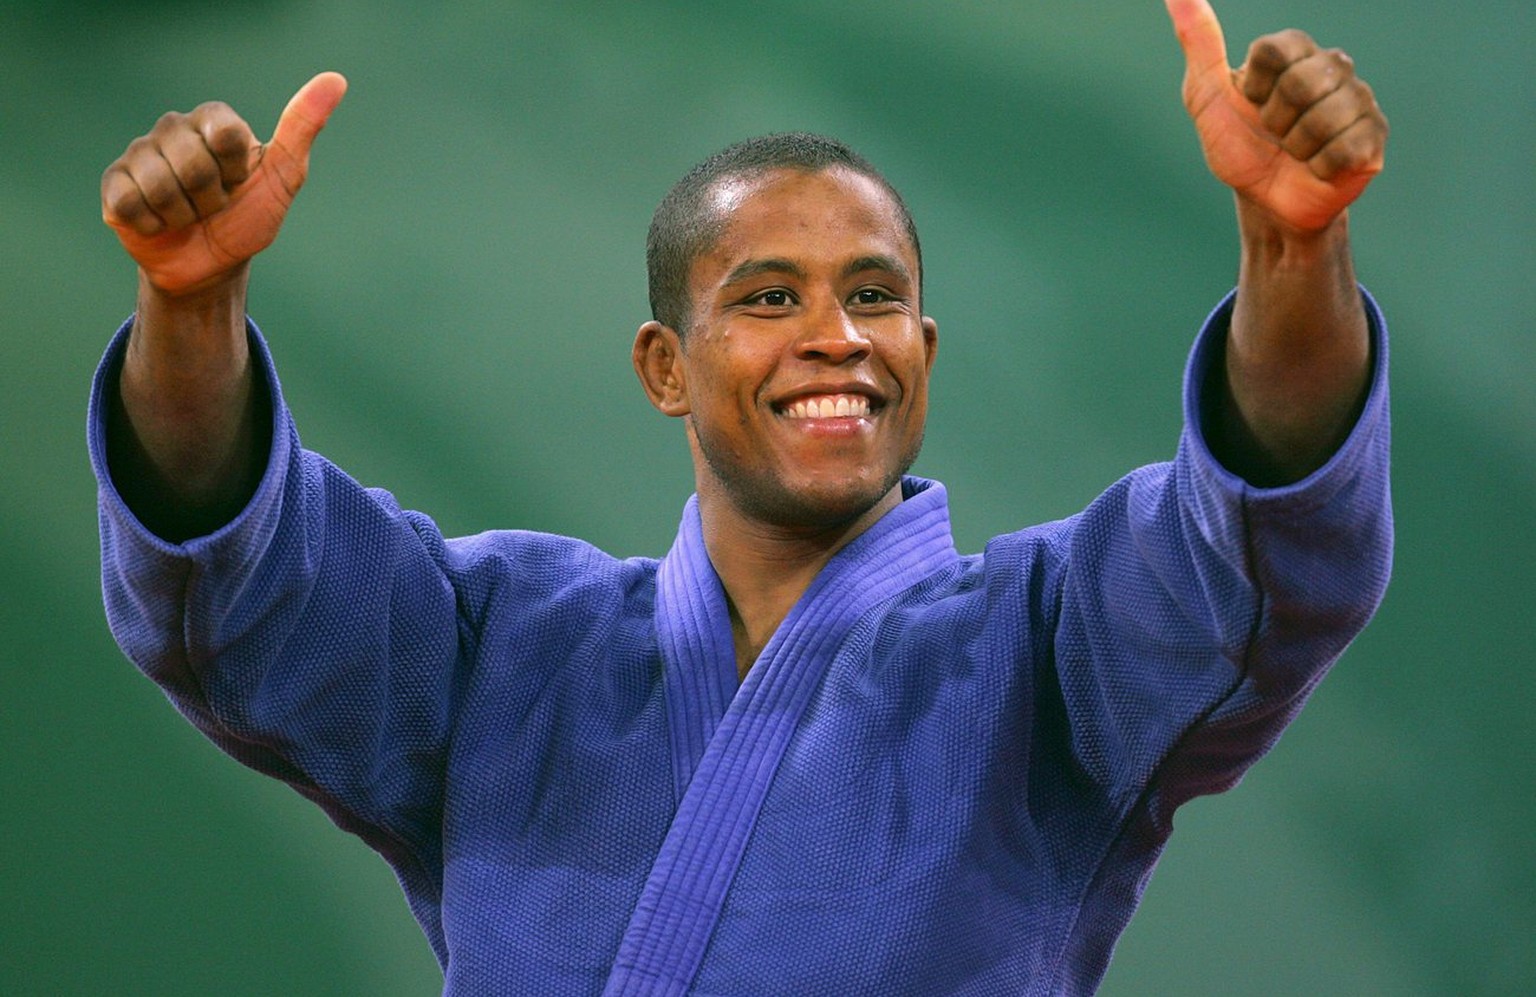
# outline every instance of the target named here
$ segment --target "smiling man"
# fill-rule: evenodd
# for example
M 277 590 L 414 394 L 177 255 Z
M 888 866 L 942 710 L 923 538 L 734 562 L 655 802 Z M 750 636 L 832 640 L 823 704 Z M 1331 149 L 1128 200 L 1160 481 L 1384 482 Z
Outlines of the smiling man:
M 665 414 L 687 417 L 700 514 L 713 565 L 728 594 L 738 671 L 743 678 L 785 616 L 829 558 L 901 501 L 901 478 L 918 455 L 926 413 L 927 381 L 937 346 L 936 323 L 920 313 L 920 265 L 915 230 L 898 196 L 871 166 L 838 142 L 810 135 L 782 135 L 741 143 L 707 160 L 681 181 L 658 211 L 649 242 L 655 319 L 642 325 L 634 346 L 634 365 L 652 402 Z M 678 230 L 707 232 L 696 247 L 674 247 Z M 667 268 L 686 270 L 687 282 L 671 291 Z
M 1261 38 L 1233 72 L 1215 16 L 1203 0 L 1168 0 L 1187 61 L 1184 96 L 1212 170 L 1235 190 L 1242 252 L 1239 286 L 1199 333 L 1185 383 L 1186 427 L 1173 462 L 1135 470 L 1075 517 L 996 538 L 977 556 L 954 551 L 942 485 L 906 476 L 921 443 L 938 328 L 923 312 L 918 234 L 898 194 L 867 162 L 830 138 L 780 134 L 726 148 L 683 177 L 658 208 L 648 245 L 653 318 L 638 329 L 631 357 L 647 396 L 686 427 L 697 487 L 665 558 L 617 560 L 573 539 L 511 531 L 455 539 L 301 447 L 266 347 L 244 309 L 249 260 L 272 242 L 306 174 L 310 147 L 346 89 L 337 74 L 319 75 L 294 96 L 267 145 L 223 104 L 165 117 L 104 174 L 103 212 L 140 268 L 140 303 L 97 371 L 90 444 L 100 482 L 105 599 L 119 643 L 204 733 L 242 762 L 287 781 L 389 860 L 455 994 L 1086 993 L 1095 988 L 1185 799 L 1230 787 L 1271 745 L 1380 600 L 1390 564 L 1384 323 L 1351 271 L 1346 209 L 1381 167 L 1386 122 L 1347 58 L 1292 30 Z

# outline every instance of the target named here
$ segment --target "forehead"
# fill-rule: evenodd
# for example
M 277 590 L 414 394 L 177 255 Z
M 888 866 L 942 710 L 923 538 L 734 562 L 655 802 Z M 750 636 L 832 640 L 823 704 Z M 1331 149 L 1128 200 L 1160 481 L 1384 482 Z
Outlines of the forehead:
M 778 169 L 753 177 L 728 177 L 716 184 L 709 194 L 709 207 L 721 226 L 713 242 L 693 261 L 692 274 L 696 288 L 745 261 L 758 258 L 791 260 L 811 265 L 820 262 L 835 264 L 858 256 L 883 255 L 899 257 L 916 274 L 915 252 L 893 198 L 878 181 L 841 166 L 814 171 Z

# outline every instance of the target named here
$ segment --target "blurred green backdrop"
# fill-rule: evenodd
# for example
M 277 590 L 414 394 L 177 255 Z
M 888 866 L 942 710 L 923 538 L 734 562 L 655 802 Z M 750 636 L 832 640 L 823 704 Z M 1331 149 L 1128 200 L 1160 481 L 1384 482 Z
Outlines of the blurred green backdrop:
M 0 48 L 0 289 L 9 325 L 0 393 L 0 994 L 434 994 L 441 979 L 385 865 L 294 794 L 243 770 L 200 740 L 114 649 L 100 610 L 92 482 L 83 451 L 86 384 L 106 337 L 131 308 L 135 274 L 98 217 L 98 173 L 163 111 L 224 98 L 267 135 L 289 94 L 317 69 L 344 70 L 353 88 L 317 147 L 312 183 L 255 276 L 252 309 L 270 336 L 306 443 L 458 533 L 509 525 L 578 534 L 620 554 L 664 552 L 690 481 L 680 428 L 649 410 L 627 366 L 628 341 L 646 314 L 641 247 L 650 209 L 673 178 L 713 148 L 748 134 L 799 127 L 842 135 L 890 173 L 924 229 L 929 308 L 943 331 L 928 444 L 917 470 L 948 482 L 963 551 L 997 532 L 1073 512 L 1130 467 L 1169 455 L 1178 427 L 1178 379 L 1190 335 L 1233 278 L 1236 260 L 1229 198 L 1206 173 L 1176 94 L 1182 61 L 1156 1 L 556 3 L 11 1 Z M 1533 835 L 1536 405 L 1533 57 L 1536 10 L 1528 0 L 1479 4 L 1219 0 L 1235 61 L 1256 34 L 1294 23 L 1353 52 L 1395 125 L 1387 171 L 1353 213 L 1360 273 L 1385 304 L 1394 333 L 1398 566 L 1386 605 L 1276 751 L 1231 795 L 1191 804 L 1106 978 L 1105 994 L 1516 994 L 1536 991 Z

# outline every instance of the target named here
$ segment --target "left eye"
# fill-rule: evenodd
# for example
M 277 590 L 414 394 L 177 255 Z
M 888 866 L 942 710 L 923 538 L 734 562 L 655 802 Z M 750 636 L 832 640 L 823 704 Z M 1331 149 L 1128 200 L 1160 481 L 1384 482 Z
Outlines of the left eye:
M 883 291 L 873 288 L 864 288 L 855 292 L 854 299 L 858 304 L 877 304 L 890 299 Z

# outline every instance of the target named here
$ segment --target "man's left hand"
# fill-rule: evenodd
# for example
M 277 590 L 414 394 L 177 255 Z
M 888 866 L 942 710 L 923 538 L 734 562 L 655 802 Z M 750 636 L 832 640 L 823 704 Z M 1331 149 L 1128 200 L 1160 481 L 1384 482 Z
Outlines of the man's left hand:
M 1350 56 L 1336 49 L 1321 49 L 1305 32 L 1287 30 L 1255 40 L 1239 70 L 1229 68 L 1222 28 L 1208 0 L 1165 0 L 1187 62 L 1182 99 L 1196 127 L 1209 168 L 1219 179 L 1282 225 L 1300 232 L 1317 232 L 1335 221 L 1382 169 L 1388 126 L 1370 87 L 1356 76 Z

